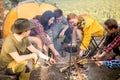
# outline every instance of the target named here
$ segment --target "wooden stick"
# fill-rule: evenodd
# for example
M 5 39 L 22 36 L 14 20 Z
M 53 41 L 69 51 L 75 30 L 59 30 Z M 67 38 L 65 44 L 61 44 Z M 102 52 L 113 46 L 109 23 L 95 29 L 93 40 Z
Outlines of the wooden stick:
M 68 69 L 70 66 L 66 66 L 62 68 L 61 67 L 60 72 L 62 72 Z
M 82 74 L 81 76 L 79 68 L 76 61 L 76 60 L 73 59 L 73 61 L 75 68 L 76 68 L 79 80 L 82 80 Z
M 60 72 L 63 72 L 64 71 L 75 64 L 73 62 L 72 63 L 71 61 L 71 65 L 68 65 L 60 69 Z M 83 59 L 78 61 L 77 62 L 77 63 L 82 64 L 83 64 L 87 63 L 87 59 Z

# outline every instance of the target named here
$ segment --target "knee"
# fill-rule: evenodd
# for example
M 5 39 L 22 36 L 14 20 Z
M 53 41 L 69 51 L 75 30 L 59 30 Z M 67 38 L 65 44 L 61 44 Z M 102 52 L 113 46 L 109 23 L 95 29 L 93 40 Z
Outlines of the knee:
M 35 37 L 31 38 L 34 40 L 31 42 L 38 44 L 36 45 L 41 44 L 42 44 L 42 40 L 39 38 Z

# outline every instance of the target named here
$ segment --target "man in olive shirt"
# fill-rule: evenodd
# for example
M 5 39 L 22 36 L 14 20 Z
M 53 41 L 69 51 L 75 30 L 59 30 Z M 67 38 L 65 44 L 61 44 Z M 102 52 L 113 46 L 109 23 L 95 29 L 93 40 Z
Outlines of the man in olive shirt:
M 27 63 L 29 60 L 33 62 L 34 65 L 37 62 L 38 56 L 49 61 L 50 61 L 51 64 L 55 64 L 56 63 L 55 60 L 48 57 L 38 50 L 32 46 L 32 45 L 29 41 L 27 36 L 29 35 L 31 30 L 34 27 L 33 22 L 32 24 L 29 20 L 22 18 L 20 18 L 16 20 L 11 28 L 11 32 L 12 30 L 13 34 L 9 35 L 5 40 L 3 44 L 0 56 L 0 66 L 6 70 L 6 73 L 11 75 L 14 74 L 19 74 L 19 80 L 29 80 L 31 70 L 30 69 L 27 65 Z M 26 54 L 27 50 L 28 50 L 32 53 Z

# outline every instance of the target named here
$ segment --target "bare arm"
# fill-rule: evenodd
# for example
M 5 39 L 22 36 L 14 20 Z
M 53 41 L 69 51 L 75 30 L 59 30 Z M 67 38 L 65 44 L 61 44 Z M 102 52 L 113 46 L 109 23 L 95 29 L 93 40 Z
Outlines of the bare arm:
M 32 45 L 28 46 L 30 47 L 27 47 L 30 51 L 35 53 L 40 57 L 50 62 L 50 64 L 55 64 L 57 62 L 55 60 L 47 56 L 37 49 Z
M 48 46 L 52 51 L 54 55 L 56 58 L 60 58 L 60 56 L 57 50 L 55 49 L 54 44 L 49 44 Z M 47 34 L 47 38 L 50 39 L 50 38 Z
M 45 55 L 40 51 L 34 47 L 32 46 L 34 45 L 29 45 L 31 46 L 27 47 L 31 52 L 36 53 L 37 53 L 38 56 L 44 59 L 48 60 L 49 58 L 49 57 Z
M 18 62 L 18 63 L 29 59 L 33 59 L 37 58 L 37 55 L 35 53 L 31 54 L 23 55 L 19 55 L 18 52 L 11 52 L 13 53 L 9 53 L 12 58 L 17 62 Z
M 69 27 L 67 24 L 61 32 L 59 36 L 59 37 L 63 37 L 65 32 Z
M 49 44 L 48 46 L 52 51 L 54 55 L 59 55 L 58 51 L 55 49 L 54 44 Z

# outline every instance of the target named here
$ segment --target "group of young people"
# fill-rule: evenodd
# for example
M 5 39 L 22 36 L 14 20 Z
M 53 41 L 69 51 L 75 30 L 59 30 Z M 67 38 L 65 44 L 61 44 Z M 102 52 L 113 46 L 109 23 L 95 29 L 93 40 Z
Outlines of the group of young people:
M 80 49 L 78 56 L 80 59 L 88 48 L 89 44 L 91 40 L 91 37 L 95 35 L 99 36 L 103 36 L 104 32 L 104 28 L 107 32 L 106 37 L 102 51 L 100 51 L 95 55 L 92 58 L 92 60 L 99 60 L 108 53 L 110 53 L 111 49 L 112 50 L 117 54 L 115 56 L 120 54 L 119 45 L 120 47 L 120 34 L 119 27 L 116 20 L 112 19 L 109 19 L 105 21 L 105 25 L 104 27 L 99 24 L 94 18 L 87 14 L 77 15 L 75 13 L 71 13 L 67 15 L 67 18 L 65 18 L 61 9 L 57 9 L 53 12 L 51 11 L 47 11 L 45 12 L 41 15 L 36 15 L 33 19 L 29 20 L 24 18 L 19 18 L 16 20 L 11 28 L 11 30 L 13 33 L 6 38 L 3 44 L 0 56 L 0 66 L 4 68 L 7 74 L 19 74 L 19 80 L 29 80 L 30 73 L 31 71 L 27 65 L 28 61 L 32 61 L 34 66 L 34 63 L 35 65 L 37 61 L 39 57 L 40 57 L 48 61 L 52 64 L 55 64 L 57 60 L 58 61 L 60 60 L 61 56 L 57 49 L 55 47 L 55 42 L 57 39 L 58 38 L 64 38 L 63 42 L 62 43 L 63 47 L 67 48 L 68 47 L 70 43 L 72 43 L 72 47 L 76 47 L 77 45 L 77 40 L 78 38 L 81 42 Z M 120 67 L 120 60 L 113 60 L 109 61 L 96 61 L 95 63 L 99 66 L 103 65 L 109 67 L 113 68 L 117 68 Z M 55 59 L 50 58 L 48 55 L 49 49 L 51 50 L 55 58 Z M 36 45 L 35 47 L 31 44 L 35 44 Z M 103 53 L 98 53 L 101 52 Z

